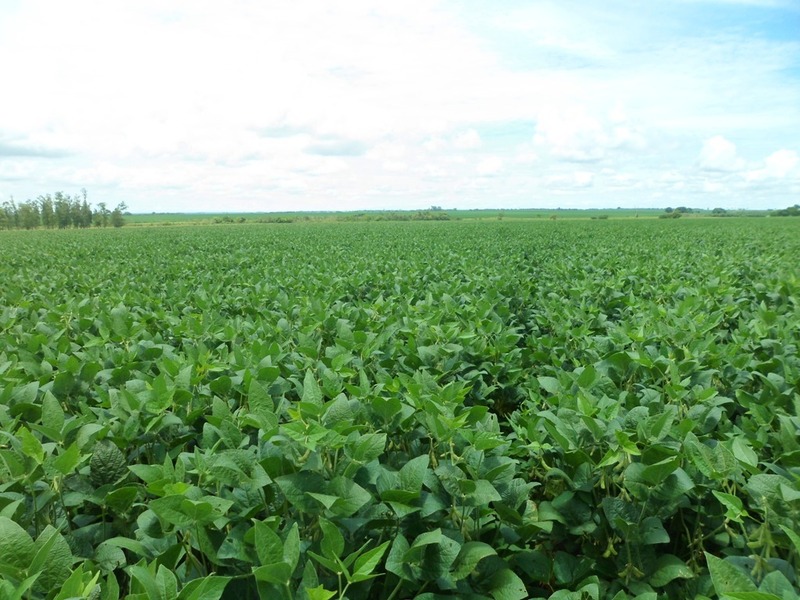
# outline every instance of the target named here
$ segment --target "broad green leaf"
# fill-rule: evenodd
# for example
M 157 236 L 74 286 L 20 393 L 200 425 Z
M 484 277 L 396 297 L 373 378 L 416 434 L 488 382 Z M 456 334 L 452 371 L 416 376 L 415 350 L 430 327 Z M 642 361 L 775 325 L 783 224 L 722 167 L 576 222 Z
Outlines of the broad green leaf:
M 53 461 L 53 466 L 57 471 L 63 475 L 69 475 L 78 465 L 80 461 L 80 453 L 77 444 L 73 443 L 66 449 L 60 452 L 58 456 Z
M 757 592 L 756 587 L 752 580 L 743 572 L 738 568 L 722 559 L 716 557 L 706 552 L 705 556 L 715 591 L 721 596 L 731 593 L 746 592 Z
M 674 580 L 679 578 L 684 579 L 689 579 L 695 576 L 692 570 L 682 560 L 675 556 L 670 554 L 659 556 L 654 569 L 647 581 L 652 586 L 657 588 L 662 587 Z
M 166 597 L 162 596 L 162 592 L 156 581 L 155 577 L 148 568 L 140 565 L 134 565 L 129 568 L 130 573 L 144 589 L 149 600 L 168 600 Z
M 45 392 L 42 402 L 42 425 L 47 428 L 60 433 L 65 421 L 65 414 L 58 400 L 49 392 Z
M 17 431 L 17 435 L 21 442 L 22 452 L 27 456 L 33 459 L 38 464 L 42 464 L 44 460 L 44 449 L 41 443 L 27 428 L 23 426 Z
M 291 578 L 293 569 L 290 565 L 284 562 L 280 562 L 254 567 L 252 568 L 255 578 L 259 581 L 263 581 L 279 585 L 286 585 Z
M 366 552 L 358 557 L 354 564 L 354 578 L 372 575 L 375 568 L 378 564 L 389 546 L 390 542 L 388 541 L 375 548 Z
M 795 548 L 796 553 L 800 556 L 800 536 L 794 531 L 783 524 L 779 525 L 786 535 L 790 538 Z
M 159 565 L 155 579 L 156 586 L 158 587 L 160 596 L 161 598 L 170 599 L 178 597 L 178 584 L 176 576 L 168 569 L 163 565 Z
M 15 522 L 5 516 L 0 516 L 0 564 L 7 564 L 23 570 L 29 566 L 36 552 L 36 548 L 33 541 L 27 532 Z
M 329 600 L 338 594 L 337 592 L 325 590 L 325 589 L 321 584 L 313 588 L 306 588 L 305 591 L 309 598 L 309 600 Z
M 219 600 L 231 578 L 212 575 L 199 579 L 192 580 L 183 587 L 178 597 L 179 600 Z
M 562 388 L 560 382 L 555 378 L 547 376 L 539 376 L 538 379 L 539 385 L 549 393 L 555 395 L 561 392 Z
M 647 465 L 641 472 L 641 477 L 652 485 L 657 485 L 661 483 L 680 466 L 681 460 L 681 456 L 675 456 L 660 461 L 651 465 Z
M 452 576 L 455 581 L 467 578 L 475 569 L 480 561 L 485 557 L 496 555 L 496 551 L 492 547 L 485 543 L 481 542 L 471 541 L 462 545 L 460 552 L 453 569 Z
M 48 591 L 59 588 L 70 575 L 73 561 L 73 556 L 69 546 L 61 533 L 49 524 L 34 542 L 37 551 L 29 567 L 29 573 L 41 571 L 34 586 L 35 590 Z
M 341 557 L 344 550 L 344 539 L 338 528 L 333 523 L 321 517 L 318 522 L 323 533 L 323 537 L 321 543 L 321 548 L 324 555 L 330 559 L 335 559 Z
M 509 569 L 502 569 L 492 576 L 490 584 L 491 588 L 490 593 L 494 600 L 520 600 L 530 597 L 524 583 L 519 576 Z
M 302 402 L 316 406 L 321 407 L 323 406 L 323 395 L 319 385 L 311 370 L 307 370 L 304 377 Z
M 765 575 L 759 586 L 759 592 L 772 594 L 781 598 L 791 598 L 796 596 L 793 586 L 786 576 L 780 571 L 774 571 Z
M 583 370 L 577 380 L 578 386 L 583 389 L 589 389 L 596 382 L 598 375 L 597 371 L 593 365 L 587 365 Z
M 427 471 L 430 459 L 428 455 L 426 454 L 414 458 L 408 461 L 399 471 L 401 489 L 414 493 L 419 493 L 422 487 L 425 475 Z
M 284 558 L 284 548 L 283 543 L 279 536 L 268 525 L 261 521 L 256 521 L 254 525 L 255 529 L 255 545 L 257 554 L 260 564 L 265 565 L 282 562 Z
M 296 521 L 289 530 L 286 536 L 286 539 L 283 546 L 283 558 L 290 566 L 292 570 L 297 566 L 300 555 L 300 543 L 299 528 Z

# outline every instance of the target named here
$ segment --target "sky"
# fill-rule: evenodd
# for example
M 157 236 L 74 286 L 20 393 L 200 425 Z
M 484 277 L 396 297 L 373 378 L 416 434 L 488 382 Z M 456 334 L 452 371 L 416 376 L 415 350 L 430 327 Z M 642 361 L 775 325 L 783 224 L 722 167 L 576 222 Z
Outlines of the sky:
M 698 208 L 782 208 L 800 202 L 800 0 L 551 0 L 406 0 L 402 1 L 237 0 L 0 0 L 0 200 L 21 202 L 48 193 L 87 190 L 90 203 L 126 203 L 131 212 L 235 212 L 450 208 L 633 208 L 679 206 Z

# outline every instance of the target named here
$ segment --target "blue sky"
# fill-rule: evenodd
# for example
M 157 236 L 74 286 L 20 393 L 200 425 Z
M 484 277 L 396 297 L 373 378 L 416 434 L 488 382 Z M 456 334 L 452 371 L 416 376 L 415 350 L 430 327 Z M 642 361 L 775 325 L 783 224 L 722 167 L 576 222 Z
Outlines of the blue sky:
M 0 200 L 24 200 L 60 190 L 70 193 L 86 187 L 93 202 L 126 202 L 133 212 L 327 210 L 421 208 L 621 207 L 780 208 L 800 201 L 800 2 L 779 0 L 546 1 L 410 0 L 402 3 L 232 0 L 223 4 L 209 0 L 71 0 L 0 2 L 0 65 L 5 89 L 0 97 Z

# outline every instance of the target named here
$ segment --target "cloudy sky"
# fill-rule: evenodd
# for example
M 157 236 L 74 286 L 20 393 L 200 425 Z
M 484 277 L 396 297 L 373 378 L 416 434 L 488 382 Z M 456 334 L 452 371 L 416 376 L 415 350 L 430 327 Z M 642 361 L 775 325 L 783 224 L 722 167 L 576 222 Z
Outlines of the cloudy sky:
M 30 199 L 47 192 L 88 190 L 90 202 L 126 202 L 133 212 L 327 210 L 445 207 L 629 207 L 664 206 L 778 208 L 800 201 L 800 3 L 796 0 L 552 0 L 405 0 L 401 2 L 296 0 L 0 0 L 0 201 Z

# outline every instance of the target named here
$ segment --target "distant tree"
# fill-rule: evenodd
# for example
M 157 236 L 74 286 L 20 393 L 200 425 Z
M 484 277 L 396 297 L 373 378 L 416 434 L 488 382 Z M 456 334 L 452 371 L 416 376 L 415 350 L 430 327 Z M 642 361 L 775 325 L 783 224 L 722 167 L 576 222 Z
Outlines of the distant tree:
M 97 210 L 94 217 L 95 225 L 104 227 L 108 226 L 111 213 L 107 207 L 106 202 L 99 202 Z
M 800 205 L 796 204 L 788 208 L 779 210 L 774 213 L 777 216 L 800 216 Z
M 667 207 L 665 210 L 666 213 L 672 213 L 674 209 L 671 207 Z
M 80 199 L 78 195 L 75 195 L 69 199 L 70 219 L 73 227 L 78 228 L 83 227 L 83 216 L 81 208 L 81 203 Z
M 68 228 L 72 223 L 72 215 L 70 198 L 66 195 L 59 191 L 54 194 L 54 209 L 56 217 L 56 223 L 58 228 L 61 229 Z
M 19 226 L 28 230 L 33 229 L 38 227 L 40 223 L 40 216 L 38 203 L 30 200 L 19 205 L 18 213 L 19 211 Z
M 127 205 L 123 202 L 118 205 L 111 213 L 111 223 L 114 227 L 118 228 L 123 226 L 125 222 L 123 215 L 123 211 L 127 210 Z
M 3 203 L 2 207 L 5 214 L 6 229 L 19 228 L 19 215 L 18 208 L 12 196 L 10 200 Z
M 41 195 L 38 197 L 39 207 L 42 224 L 45 228 L 49 229 L 56 226 L 56 216 L 54 210 L 53 200 L 49 193 L 43 196 Z

